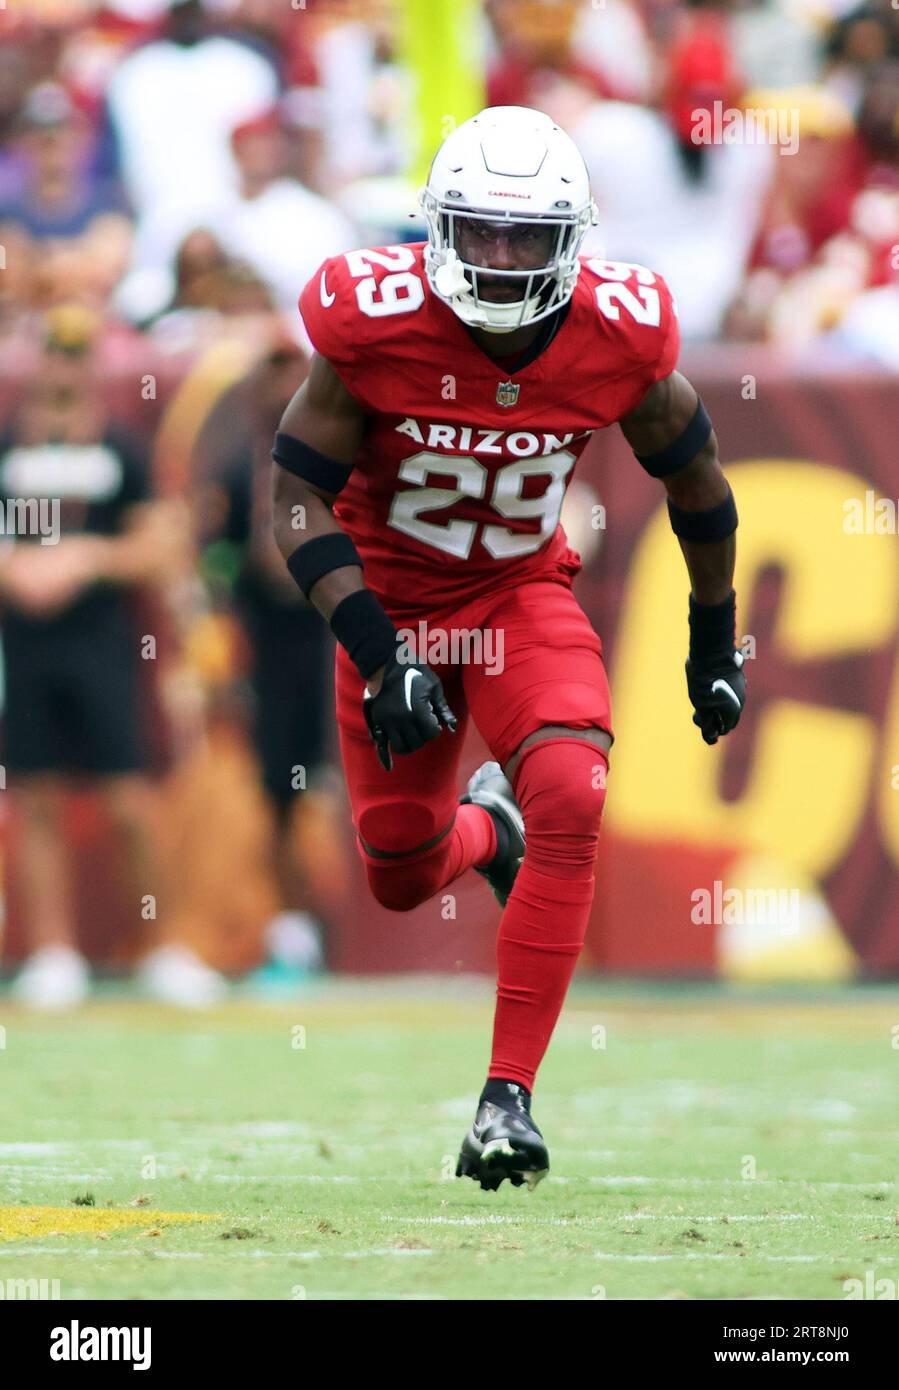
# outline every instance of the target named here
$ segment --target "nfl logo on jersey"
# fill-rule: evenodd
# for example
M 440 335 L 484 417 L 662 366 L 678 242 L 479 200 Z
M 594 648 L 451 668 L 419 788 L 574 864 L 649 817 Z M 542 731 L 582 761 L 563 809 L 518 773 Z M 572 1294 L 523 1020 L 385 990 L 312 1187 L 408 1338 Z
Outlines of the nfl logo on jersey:
M 510 381 L 498 383 L 496 393 L 496 401 L 498 405 L 508 407 L 514 406 L 518 400 L 520 389 L 520 385 Z

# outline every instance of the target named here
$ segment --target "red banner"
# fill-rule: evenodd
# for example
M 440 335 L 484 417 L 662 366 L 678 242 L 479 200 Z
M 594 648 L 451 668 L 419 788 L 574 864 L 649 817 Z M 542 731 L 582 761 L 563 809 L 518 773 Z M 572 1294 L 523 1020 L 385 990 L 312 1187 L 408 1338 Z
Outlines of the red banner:
M 718 348 L 684 362 L 712 417 L 741 517 L 738 539 L 738 631 L 747 661 L 749 701 L 738 731 L 710 750 L 692 725 L 683 669 L 687 643 L 687 574 L 667 519 L 662 488 L 641 471 L 616 427 L 595 438 L 580 465 L 564 521 L 586 560 L 575 590 L 604 642 L 612 683 L 616 737 L 584 967 L 628 973 L 813 978 L 897 975 L 899 966 L 899 549 L 897 545 L 899 398 L 895 376 L 869 371 L 790 369 L 762 350 Z M 331 954 L 335 968 L 354 971 L 491 971 L 498 909 L 481 880 L 469 873 L 446 894 L 408 914 L 387 913 L 369 894 L 345 816 L 347 874 L 336 905 Z M 191 445 L 206 412 L 246 365 L 239 352 L 220 344 L 177 390 L 185 364 L 159 363 L 159 401 L 138 389 L 148 365 L 123 353 L 109 376 L 110 394 L 126 403 L 134 426 L 156 430 L 167 467 L 166 491 L 184 487 Z M 118 955 L 132 930 L 90 858 L 90 838 L 104 832 L 87 817 L 78 831 L 91 920 L 85 938 L 100 955 Z M 247 947 L 236 954 L 214 944 L 222 913 L 210 908 L 203 937 L 208 954 L 229 968 L 250 962 L 270 897 L 260 888 Z M 248 902 L 235 879 L 249 859 L 231 851 L 216 861 L 215 901 Z M 256 844 L 262 832 L 242 784 L 234 783 L 246 835 Z M 214 840 L 228 794 L 221 771 L 204 832 Z M 474 733 L 463 754 L 465 777 L 488 754 Z M 11 374 L 5 379 L 0 414 L 16 397 Z M 22 949 L 15 919 L 7 943 L 15 955 Z M 206 890 L 186 894 L 202 915 Z

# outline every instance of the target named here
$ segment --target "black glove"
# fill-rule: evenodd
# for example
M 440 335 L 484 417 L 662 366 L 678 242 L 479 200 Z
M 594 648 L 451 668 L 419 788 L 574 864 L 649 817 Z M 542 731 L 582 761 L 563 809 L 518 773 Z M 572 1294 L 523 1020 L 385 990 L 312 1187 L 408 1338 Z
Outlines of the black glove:
M 691 657 L 686 661 L 686 669 L 689 697 L 694 708 L 693 723 L 699 727 L 706 744 L 715 744 L 720 736 L 730 732 L 738 722 L 745 702 L 746 681 L 741 668 L 744 662 L 743 653 L 738 649 L 715 656 Z
M 381 687 L 375 696 L 366 691 L 364 699 L 364 714 L 380 761 L 387 772 L 392 770 L 391 751 L 399 755 L 410 754 L 438 735 L 444 727 L 455 733 L 457 722 L 446 701 L 441 681 L 424 662 L 399 663 L 392 653 L 385 666 Z

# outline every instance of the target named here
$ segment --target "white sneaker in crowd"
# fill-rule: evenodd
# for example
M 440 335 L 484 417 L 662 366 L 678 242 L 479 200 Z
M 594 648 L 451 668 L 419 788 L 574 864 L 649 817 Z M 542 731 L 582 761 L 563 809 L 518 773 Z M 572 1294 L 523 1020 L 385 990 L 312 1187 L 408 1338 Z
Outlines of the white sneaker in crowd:
M 144 991 L 157 1002 L 186 1009 L 202 1009 L 211 1007 L 220 1002 L 228 995 L 227 983 L 223 976 L 209 966 L 194 952 L 184 945 L 171 944 L 158 947 L 145 956 L 138 969 L 137 978 Z
M 82 955 L 71 947 L 60 945 L 51 945 L 38 949 L 27 959 L 12 985 L 12 998 L 23 1006 L 34 1010 L 55 1011 L 76 1008 L 84 1002 L 89 992 L 90 979 L 87 963 Z
M 313 915 L 305 911 L 287 910 L 279 913 L 267 924 L 264 937 L 269 959 L 281 966 L 306 973 L 318 972 L 323 968 L 322 926 Z

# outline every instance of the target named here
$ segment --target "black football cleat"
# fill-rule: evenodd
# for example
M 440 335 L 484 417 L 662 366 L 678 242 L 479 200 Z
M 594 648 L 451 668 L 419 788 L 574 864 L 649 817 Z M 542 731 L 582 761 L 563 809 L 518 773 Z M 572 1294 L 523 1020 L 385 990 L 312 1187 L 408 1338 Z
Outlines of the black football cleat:
M 481 1100 L 473 1125 L 463 1141 L 456 1171 L 456 1177 L 472 1177 L 486 1191 L 496 1191 L 506 1177 L 515 1187 L 526 1184 L 531 1192 L 549 1170 L 549 1156 L 543 1137 L 529 1114 L 529 1098 L 524 1090 L 513 1083 L 505 1083 L 509 1096 L 507 1103 L 499 1103 L 495 1100 Z
M 483 764 L 469 780 L 466 793 L 460 799 L 461 803 L 479 805 L 490 814 L 496 824 L 498 849 L 494 857 L 487 865 L 475 868 L 487 881 L 501 906 L 505 907 L 523 859 L 525 848 L 524 822 L 512 788 L 498 763 L 490 761 Z

